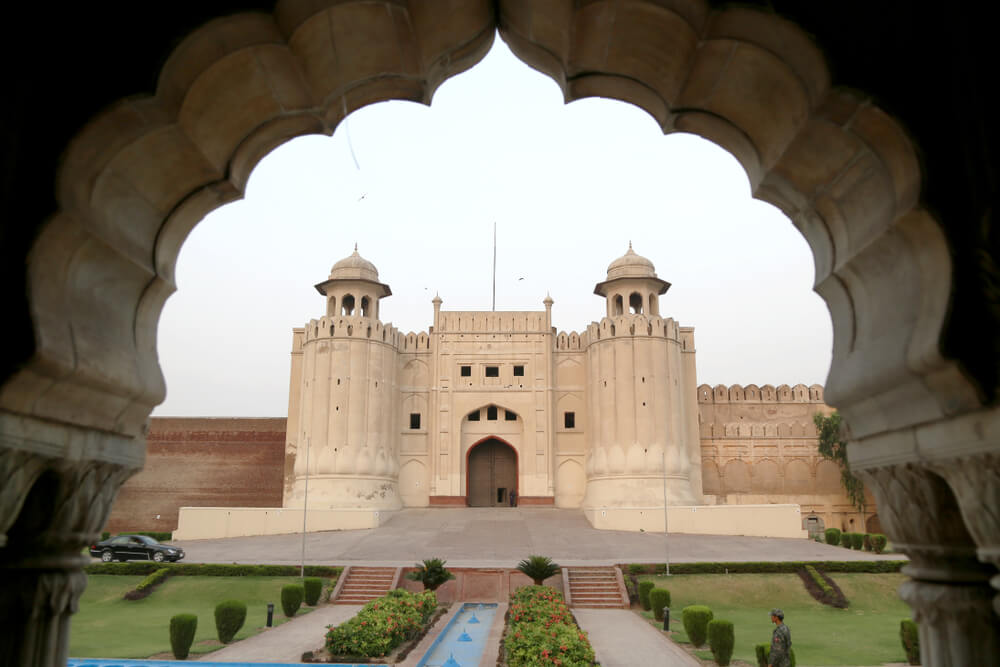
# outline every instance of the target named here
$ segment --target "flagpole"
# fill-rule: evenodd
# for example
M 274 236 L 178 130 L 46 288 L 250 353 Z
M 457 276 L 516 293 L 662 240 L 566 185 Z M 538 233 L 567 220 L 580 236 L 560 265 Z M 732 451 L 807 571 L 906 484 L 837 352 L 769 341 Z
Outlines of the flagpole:
M 494 222 L 493 255 L 492 291 L 492 311 L 495 312 L 496 283 L 496 222 Z

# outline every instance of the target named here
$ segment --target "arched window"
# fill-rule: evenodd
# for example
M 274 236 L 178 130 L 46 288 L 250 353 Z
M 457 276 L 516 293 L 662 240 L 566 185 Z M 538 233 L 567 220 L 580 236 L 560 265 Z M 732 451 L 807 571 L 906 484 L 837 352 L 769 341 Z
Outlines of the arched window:
M 623 315 L 623 298 L 621 294 L 614 296 L 613 307 L 613 315 Z
M 346 316 L 350 316 L 354 314 L 355 306 L 355 299 L 352 295 L 348 294 L 343 297 L 341 301 L 342 305 L 342 315 Z
M 643 298 L 639 293 L 633 292 L 629 298 L 629 308 L 631 314 L 642 314 L 643 310 Z
M 368 317 L 369 315 L 370 300 L 367 296 L 363 296 L 361 300 L 361 317 Z

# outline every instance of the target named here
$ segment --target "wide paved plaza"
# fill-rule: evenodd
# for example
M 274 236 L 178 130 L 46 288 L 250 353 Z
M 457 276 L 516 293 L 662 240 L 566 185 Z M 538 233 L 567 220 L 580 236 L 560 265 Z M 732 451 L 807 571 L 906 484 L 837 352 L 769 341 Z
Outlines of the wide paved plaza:
M 433 557 L 445 558 L 452 567 L 498 566 L 511 567 L 530 554 L 547 555 L 563 565 L 608 564 L 627 562 L 664 562 L 669 552 L 669 562 L 729 561 L 852 560 L 902 557 L 897 555 L 880 556 L 799 539 L 673 534 L 594 530 L 580 511 L 548 508 L 410 508 L 399 512 L 377 529 L 308 533 L 305 542 L 306 563 L 339 565 L 363 562 L 373 565 L 410 565 L 416 560 Z M 302 556 L 302 534 L 173 542 L 185 548 L 188 562 L 298 564 Z

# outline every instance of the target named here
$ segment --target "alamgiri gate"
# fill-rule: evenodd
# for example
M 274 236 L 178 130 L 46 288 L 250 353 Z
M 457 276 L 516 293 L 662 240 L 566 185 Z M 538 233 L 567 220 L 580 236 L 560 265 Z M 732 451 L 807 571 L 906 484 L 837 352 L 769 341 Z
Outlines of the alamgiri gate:
M 433 324 L 427 332 L 405 334 L 380 319 L 380 302 L 392 294 L 373 264 L 356 252 L 334 265 L 327 279 L 315 286 L 326 302 L 325 315 L 293 330 L 289 406 L 284 436 L 284 465 L 280 507 L 177 507 L 176 539 L 291 533 L 303 530 L 303 508 L 308 507 L 306 531 L 375 528 L 404 507 L 480 507 L 549 506 L 580 509 L 596 529 L 664 531 L 687 533 L 801 537 L 830 526 L 853 530 L 877 529 L 874 502 L 858 512 L 843 493 L 838 465 L 819 456 L 813 415 L 830 413 L 820 386 L 697 386 L 694 330 L 661 315 L 661 303 L 671 284 L 658 277 L 652 262 L 636 253 L 630 245 L 627 252 L 608 266 L 606 277 L 593 288 L 606 304 L 603 316 L 578 333 L 557 332 L 552 326 L 552 298 L 545 297 L 542 311 L 445 311 L 440 296 L 433 299 Z M 130 496 L 138 496 L 169 450 L 151 458 L 145 470 L 124 486 L 117 512 L 127 511 Z M 150 436 L 151 456 L 162 426 L 153 418 Z

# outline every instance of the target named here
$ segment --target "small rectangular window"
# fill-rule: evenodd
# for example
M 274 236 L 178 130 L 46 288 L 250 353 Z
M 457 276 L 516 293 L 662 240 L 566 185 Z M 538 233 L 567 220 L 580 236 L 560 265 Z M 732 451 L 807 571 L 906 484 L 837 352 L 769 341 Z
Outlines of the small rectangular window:
M 520 377 L 524 376 L 524 365 L 515 365 L 513 368 L 513 376 Z
M 471 366 L 467 365 L 460 366 L 460 373 L 461 377 L 471 377 Z
M 419 429 L 421 424 L 421 413 L 410 413 L 410 429 Z
M 568 429 L 575 428 L 575 412 L 564 412 L 564 427 Z
M 498 408 L 495 406 L 489 406 L 487 409 L 487 420 L 494 421 L 498 419 Z
M 505 410 L 505 421 L 516 421 L 517 419 L 517 414 L 511 411 L 507 410 Z
M 487 366 L 485 369 L 485 377 L 499 377 L 499 366 Z
M 468 421 L 480 421 L 480 411 L 478 410 L 473 412 L 469 413 L 467 417 Z

